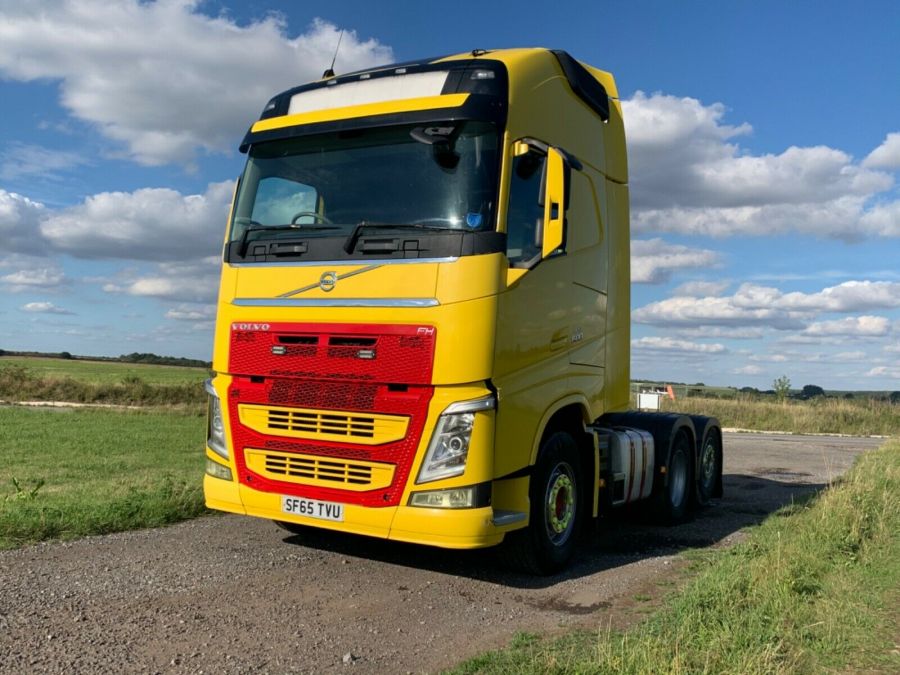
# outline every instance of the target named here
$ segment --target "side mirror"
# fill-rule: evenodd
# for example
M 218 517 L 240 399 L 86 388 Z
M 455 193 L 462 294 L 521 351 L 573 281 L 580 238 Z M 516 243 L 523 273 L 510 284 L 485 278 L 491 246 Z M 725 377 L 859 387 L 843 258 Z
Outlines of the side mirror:
M 550 147 L 547 154 L 546 179 L 544 194 L 544 216 L 542 246 L 542 257 L 547 258 L 557 250 L 563 247 L 565 243 L 565 215 L 568 172 L 565 158 L 561 152 L 555 148 Z

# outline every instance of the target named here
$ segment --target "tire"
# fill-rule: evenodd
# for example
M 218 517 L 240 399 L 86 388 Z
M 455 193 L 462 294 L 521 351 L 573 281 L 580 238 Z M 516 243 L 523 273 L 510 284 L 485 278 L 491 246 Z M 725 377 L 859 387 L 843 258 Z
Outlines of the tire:
M 676 435 L 672 442 L 669 457 L 665 484 L 658 495 L 657 512 L 664 524 L 677 524 L 683 522 L 688 514 L 694 484 L 693 479 L 694 451 L 693 444 L 688 432 L 681 430 Z
M 552 574 L 564 569 L 573 556 L 584 517 L 584 500 L 581 494 L 583 488 L 577 443 L 568 432 L 555 432 L 542 444 L 529 486 L 530 518 L 528 528 L 510 533 L 504 543 L 504 551 L 507 561 L 520 570 L 542 576 Z
M 707 429 L 700 447 L 697 465 L 698 469 L 696 488 L 696 501 L 699 506 L 707 506 L 715 495 L 721 479 L 722 467 L 722 457 L 721 440 L 715 428 Z
M 293 535 L 302 535 L 308 533 L 308 526 L 286 521 L 272 520 L 277 526 Z

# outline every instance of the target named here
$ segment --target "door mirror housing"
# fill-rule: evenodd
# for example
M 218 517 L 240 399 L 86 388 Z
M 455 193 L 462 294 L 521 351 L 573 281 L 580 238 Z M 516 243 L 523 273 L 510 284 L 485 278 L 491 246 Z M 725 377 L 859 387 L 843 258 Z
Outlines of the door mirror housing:
M 566 213 L 569 175 L 567 162 L 562 152 L 556 148 L 550 147 L 547 153 L 546 175 L 544 189 L 544 213 L 542 247 L 542 258 L 546 258 L 565 246 L 566 234 Z

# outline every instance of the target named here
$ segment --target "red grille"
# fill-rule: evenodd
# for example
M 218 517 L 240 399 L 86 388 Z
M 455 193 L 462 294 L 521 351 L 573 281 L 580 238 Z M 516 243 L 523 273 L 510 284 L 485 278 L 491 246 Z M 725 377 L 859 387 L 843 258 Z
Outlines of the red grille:
M 372 411 L 378 388 L 376 384 L 345 382 L 340 383 L 311 380 L 285 380 L 275 380 L 269 392 L 269 403 L 276 405 L 291 405 L 299 407 Z
M 229 392 L 228 405 L 239 480 L 257 490 L 367 506 L 396 506 L 401 498 L 423 430 L 433 390 L 430 386 L 436 330 L 427 326 L 316 324 L 237 324 L 232 324 L 229 367 L 234 377 Z M 368 412 L 408 416 L 410 421 L 406 437 L 399 441 L 376 446 L 318 440 L 286 439 L 257 432 L 240 425 L 238 409 L 240 403 L 345 411 Z M 244 461 L 244 448 L 267 449 L 338 458 L 387 462 L 396 465 L 392 486 L 366 492 L 307 486 L 267 479 L 248 470 Z
M 292 378 L 365 381 L 383 383 L 429 384 L 431 380 L 435 337 L 435 330 L 433 326 L 391 325 L 257 323 L 232 323 L 228 372 L 237 375 L 256 375 Z
M 350 443 L 328 442 L 320 440 L 282 439 L 257 432 L 243 426 L 239 422 L 238 404 L 243 403 L 267 404 L 271 401 L 273 389 L 279 388 L 283 392 L 283 383 L 278 381 L 256 383 L 245 377 L 235 377 L 229 390 L 229 412 L 232 423 L 232 437 L 240 482 L 258 490 L 373 507 L 382 506 L 396 506 L 400 501 L 422 433 L 433 388 L 429 386 L 412 386 L 400 388 L 387 385 L 373 386 L 374 392 L 369 406 L 351 408 L 361 412 L 373 412 L 410 416 L 407 436 L 399 441 L 377 446 L 366 446 Z M 357 492 L 301 485 L 267 479 L 248 470 L 244 461 L 244 448 L 268 449 L 339 458 L 388 462 L 396 466 L 393 484 L 387 488 L 364 492 Z M 356 387 L 356 383 L 328 382 L 314 382 L 317 386 L 330 388 L 338 392 L 351 390 Z M 280 405 L 306 406 L 308 402 L 297 400 L 279 400 Z M 352 399 L 348 393 L 334 395 Z

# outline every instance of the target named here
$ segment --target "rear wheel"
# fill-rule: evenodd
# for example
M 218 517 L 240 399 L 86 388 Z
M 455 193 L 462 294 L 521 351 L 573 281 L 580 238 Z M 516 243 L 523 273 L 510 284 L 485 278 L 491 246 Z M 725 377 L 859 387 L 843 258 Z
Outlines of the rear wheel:
M 701 445 L 698 461 L 697 492 L 697 501 L 699 505 L 703 506 L 708 504 L 714 495 L 721 472 L 721 444 L 718 434 L 713 430 L 708 430 Z
M 658 499 L 658 513 L 667 524 L 674 524 L 684 521 L 687 515 L 693 481 L 693 462 L 694 454 L 691 447 L 691 440 L 685 431 L 679 431 L 672 443 L 667 470 L 667 482 L 665 487 L 660 493 Z
M 563 432 L 556 432 L 545 441 L 534 469 L 529 490 L 530 502 L 530 522 L 528 528 L 511 533 L 507 537 L 504 545 L 507 557 L 513 565 L 530 573 L 542 575 L 552 574 L 564 568 L 573 556 L 583 517 L 579 455 L 577 444 L 570 434 Z

